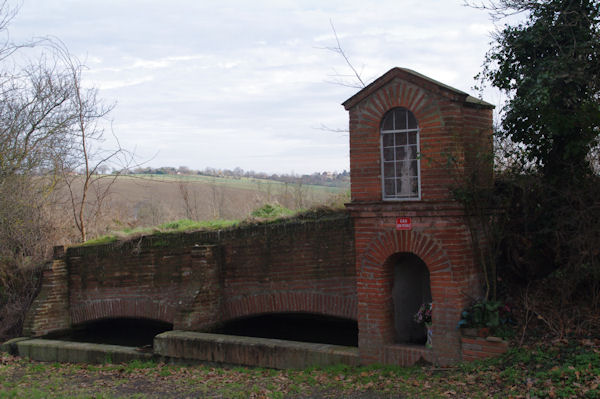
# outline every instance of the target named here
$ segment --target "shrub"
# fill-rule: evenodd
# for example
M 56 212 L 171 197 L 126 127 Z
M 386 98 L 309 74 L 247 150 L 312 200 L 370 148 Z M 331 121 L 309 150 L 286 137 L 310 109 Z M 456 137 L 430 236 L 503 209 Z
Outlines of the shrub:
M 250 216 L 257 218 L 262 218 L 269 219 L 273 218 L 293 215 L 296 212 L 290 209 L 284 207 L 278 204 L 266 204 L 258 208 L 251 212 Z

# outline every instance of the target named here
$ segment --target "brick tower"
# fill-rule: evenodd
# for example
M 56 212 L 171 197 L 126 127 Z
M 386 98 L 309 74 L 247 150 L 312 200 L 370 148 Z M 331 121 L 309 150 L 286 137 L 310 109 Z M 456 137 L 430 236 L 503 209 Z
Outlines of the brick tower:
M 359 337 L 359 348 L 362 363 L 380 363 L 410 365 L 421 358 L 439 364 L 449 364 L 461 360 L 460 334 L 457 326 L 461 311 L 481 290 L 481 275 L 474 251 L 473 239 L 480 241 L 469 229 L 463 206 L 453 198 L 452 189 L 476 174 L 483 183 L 491 181 L 492 162 L 479 162 L 491 151 L 492 117 L 493 106 L 456 89 L 404 68 L 395 67 L 343 103 L 350 116 L 350 145 L 351 201 L 347 206 L 353 218 L 355 234 Z M 425 344 L 425 329 L 414 322 L 413 316 L 421 304 L 433 301 L 432 346 L 428 349 Z

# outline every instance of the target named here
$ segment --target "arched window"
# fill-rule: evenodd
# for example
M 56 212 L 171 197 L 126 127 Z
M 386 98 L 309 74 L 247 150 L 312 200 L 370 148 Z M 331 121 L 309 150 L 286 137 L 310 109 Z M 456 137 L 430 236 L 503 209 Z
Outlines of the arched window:
M 415 117 L 412 112 L 404 108 L 394 108 L 386 113 L 381 124 L 381 131 L 382 186 L 383 200 L 419 200 L 421 195 L 420 184 L 419 143 L 419 128 Z

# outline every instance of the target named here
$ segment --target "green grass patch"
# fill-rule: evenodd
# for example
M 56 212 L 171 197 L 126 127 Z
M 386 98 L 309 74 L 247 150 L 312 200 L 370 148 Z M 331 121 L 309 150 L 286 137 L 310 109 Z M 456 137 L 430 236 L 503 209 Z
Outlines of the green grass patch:
M 136 370 L 156 369 L 157 367 L 157 363 L 152 361 L 143 361 L 135 359 L 125 365 L 124 371 L 129 372 L 138 371 Z
M 277 223 L 288 220 L 311 221 L 322 219 L 339 214 L 340 210 L 325 206 L 320 206 L 308 209 L 304 209 L 295 211 L 276 204 L 266 204 L 252 211 L 249 217 L 243 220 L 218 220 L 196 221 L 185 219 L 169 222 L 153 227 L 130 229 L 128 228 L 89 240 L 84 243 L 78 245 L 85 246 L 89 246 L 106 244 L 114 242 L 128 240 L 140 236 L 146 236 L 164 234 L 172 234 L 195 231 L 206 230 L 220 230 L 230 228 L 237 226 L 244 226 L 256 224 L 268 224 Z M 154 247 L 166 246 L 170 245 L 168 241 L 157 238 L 152 242 Z
M 130 229 L 125 229 L 89 240 L 79 245 L 87 246 L 107 244 L 121 240 L 126 240 L 141 235 L 150 235 L 168 233 L 166 234 L 203 230 L 218 230 L 233 227 L 241 222 L 238 220 L 222 220 L 200 221 L 195 221 L 187 219 L 183 219 L 166 223 L 153 227 Z M 169 245 L 167 241 L 156 240 L 152 245 L 157 246 Z
M 223 220 L 201 221 L 195 221 L 187 219 L 182 219 L 180 220 L 166 223 L 158 226 L 157 229 L 162 232 L 180 232 L 198 230 L 216 230 L 231 227 L 239 223 L 239 220 Z
M 266 204 L 259 208 L 258 208 L 251 212 L 250 216 L 257 218 L 267 218 L 269 219 L 290 216 L 295 214 L 299 212 L 297 212 L 277 204 Z

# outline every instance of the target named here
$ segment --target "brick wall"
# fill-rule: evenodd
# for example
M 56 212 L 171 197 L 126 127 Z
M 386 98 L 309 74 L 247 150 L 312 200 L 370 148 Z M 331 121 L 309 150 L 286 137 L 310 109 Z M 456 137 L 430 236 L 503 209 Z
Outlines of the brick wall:
M 342 211 L 325 215 L 320 220 L 290 220 L 280 223 L 245 226 L 221 231 L 153 235 L 113 244 L 67 248 L 65 257 L 55 261 L 55 271 L 45 275 L 42 291 L 30 313 L 31 327 L 26 331 L 31 335 L 40 335 L 52 330 L 96 319 L 118 317 L 150 318 L 172 323 L 176 329 L 202 330 L 230 319 L 269 312 L 308 312 L 356 319 L 356 299 L 352 223 L 347 213 Z M 55 302 L 54 297 L 60 294 L 62 299 Z
M 356 319 L 356 298 L 352 226 L 347 215 L 342 219 L 295 225 L 267 226 L 258 228 L 251 234 L 244 234 L 223 240 L 223 319 L 229 319 L 260 312 L 285 311 L 320 313 L 347 318 Z
M 472 337 L 461 337 L 463 360 L 468 361 L 479 360 L 500 355 L 508 351 L 508 342 L 502 340 L 486 338 Z
M 71 322 L 68 310 L 68 270 L 65 262 L 62 247 L 57 247 L 55 250 L 55 259 L 44 267 L 40 291 L 33 302 L 25 319 L 23 329 L 23 335 L 43 335 L 53 331 L 68 329 L 71 325 Z

